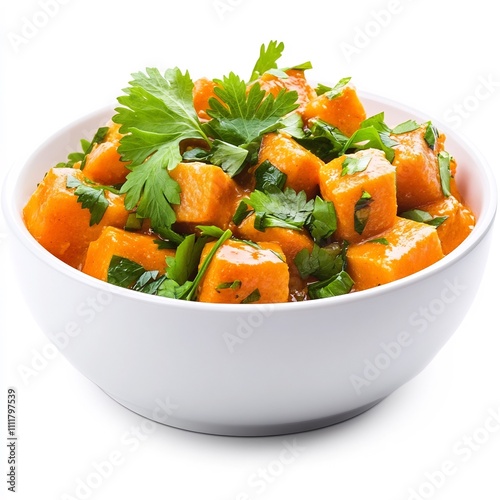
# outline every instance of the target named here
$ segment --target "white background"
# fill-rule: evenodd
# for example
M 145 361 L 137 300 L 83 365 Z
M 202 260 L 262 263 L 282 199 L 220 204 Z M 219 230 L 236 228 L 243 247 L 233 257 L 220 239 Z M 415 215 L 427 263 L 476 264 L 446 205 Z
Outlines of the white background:
M 0 273 L 3 382 L 0 397 L 4 402 L 8 385 L 18 390 L 18 490 L 15 496 L 6 490 L 5 423 L 1 428 L 0 497 L 35 500 L 79 498 L 104 499 L 205 499 L 209 500 L 264 499 L 342 499 L 401 500 L 420 498 L 447 500 L 500 499 L 500 431 L 484 427 L 490 414 L 500 412 L 500 342 L 498 336 L 498 230 L 480 293 L 465 321 L 442 351 L 420 375 L 370 411 L 351 421 L 318 431 L 277 438 L 232 438 L 201 435 L 162 426 L 148 426 L 147 422 L 112 401 L 60 356 L 53 354 L 22 301 L 8 261 L 6 227 L 0 222 Z M 365 0 L 348 2 L 248 0 L 141 1 L 53 0 L 6 0 L 0 4 L 1 93 L 0 166 L 2 176 L 11 165 L 62 126 L 88 112 L 114 101 L 132 73 L 148 66 L 189 68 L 192 77 L 219 77 L 232 70 L 244 76 L 249 75 L 261 43 L 274 39 L 286 42 L 283 67 L 311 60 L 310 80 L 333 82 L 350 75 L 358 88 L 407 103 L 454 128 L 476 146 L 495 168 L 498 162 L 498 117 L 500 97 L 499 30 L 494 3 L 484 0 L 464 4 L 449 0 Z M 279 463 L 284 441 L 298 446 L 294 460 L 284 465 Z M 97 473 L 95 467 L 113 459 L 114 465 Z M 34 368 L 36 375 L 22 377 L 22 367 Z M 255 478 L 266 473 L 272 481 L 255 482 Z M 92 490 L 77 486 L 90 480 Z M 444 462 L 449 475 L 439 474 Z

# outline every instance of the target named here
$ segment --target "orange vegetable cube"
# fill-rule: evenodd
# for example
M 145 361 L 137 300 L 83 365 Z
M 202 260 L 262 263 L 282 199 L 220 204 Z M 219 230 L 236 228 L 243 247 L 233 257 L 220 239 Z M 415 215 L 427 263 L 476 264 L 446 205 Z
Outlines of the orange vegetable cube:
M 444 255 L 446 255 L 456 248 L 471 232 L 475 224 L 475 217 L 471 210 L 461 203 L 453 196 L 450 196 L 439 201 L 420 207 L 420 209 L 425 211 L 434 217 L 447 216 L 446 220 L 438 226 L 437 233 L 440 239 Z
M 394 149 L 395 153 L 393 164 L 396 168 L 398 211 L 404 211 L 442 199 L 443 195 L 437 155 L 443 150 L 444 135 L 440 135 L 433 150 L 427 143 L 424 137 L 426 126 L 422 125 L 418 129 L 391 137 L 399 143 Z M 454 169 L 454 161 L 450 166 Z
M 263 232 L 254 227 L 255 215 L 251 214 L 235 230 L 235 234 L 240 238 L 253 241 L 258 243 L 265 242 L 273 242 L 278 243 L 284 254 L 287 262 L 289 266 L 294 265 L 294 260 L 298 252 L 305 248 L 311 253 L 314 246 L 313 240 L 306 231 L 299 231 L 278 227 L 266 228 Z
M 118 131 L 120 125 L 111 122 L 104 142 L 94 145 L 92 151 L 87 155 L 83 171 L 85 176 L 89 179 L 99 184 L 112 186 L 124 183 L 130 170 L 127 168 L 128 162 L 122 162 L 118 149 L 122 135 Z
M 90 243 L 88 249 L 85 262 L 82 271 L 86 274 L 107 282 L 107 275 L 110 262 L 114 255 L 126 258 L 144 267 L 148 271 L 152 271 L 156 270 L 163 274 L 166 267 L 166 256 L 175 256 L 175 250 L 171 249 L 159 249 L 154 241 L 155 237 L 151 235 L 140 234 L 127 231 L 109 226 L 104 229 L 98 239 Z
M 312 86 L 307 82 L 304 71 L 291 69 L 286 71 L 288 78 L 283 78 L 267 73 L 264 74 L 257 80 L 262 89 L 276 97 L 281 90 L 294 91 L 298 92 L 298 99 L 297 101 L 299 105 L 297 112 L 302 113 L 304 110 L 308 102 L 316 97 L 316 93 Z
M 259 164 L 267 160 L 282 172 L 287 175 L 287 180 L 285 186 L 293 189 L 297 192 L 304 190 L 308 198 L 312 198 L 317 194 L 319 181 L 318 176 L 320 167 L 325 163 L 322 160 L 306 149 L 291 137 L 282 133 L 271 133 L 264 136 L 260 148 L 258 159 Z
M 393 227 L 378 235 L 377 239 L 385 239 L 385 242 L 375 241 L 366 241 L 347 247 L 347 271 L 355 283 L 354 287 L 356 291 L 368 289 L 397 280 L 421 270 L 438 261 L 443 257 L 443 253 L 438 235 L 435 227 L 422 223 L 398 217 Z
M 306 105 L 303 113 L 303 117 L 306 122 L 316 118 L 324 121 L 339 129 L 345 135 L 350 136 L 359 128 L 361 124 L 366 118 L 366 113 L 363 105 L 360 100 L 354 87 L 350 86 L 346 86 L 341 93 L 332 99 L 328 98 L 325 93 L 313 99 Z
M 199 302 L 224 303 L 270 303 L 287 302 L 289 294 L 289 273 L 284 254 L 277 243 L 261 243 L 256 247 L 241 241 L 228 240 L 218 249 L 201 282 L 198 293 Z M 215 243 L 207 243 L 202 254 L 201 261 L 202 263 Z
M 192 163 L 181 163 L 170 172 L 170 176 L 179 184 L 181 189 L 180 198 L 180 204 L 173 206 L 177 219 L 176 227 L 180 230 L 192 233 L 197 225 L 215 225 L 226 230 L 234 213 L 236 199 L 238 192 L 236 184 L 220 167 L 197 162 Z
M 215 82 L 206 78 L 200 78 L 194 82 L 193 93 L 193 102 L 195 110 L 198 116 L 202 120 L 209 120 L 210 118 L 206 110 L 210 107 L 208 102 L 211 97 L 217 98 L 214 92 L 216 86 Z
M 373 236 L 389 228 L 394 224 L 397 212 L 396 195 L 396 174 L 394 166 L 386 159 L 382 151 L 374 149 L 366 149 L 334 159 L 320 169 L 320 189 L 322 197 L 333 202 L 337 216 L 337 229 L 334 235 L 336 239 L 355 243 Z M 342 175 L 343 166 L 347 159 L 354 161 L 369 162 L 364 170 Z M 366 207 L 362 208 L 364 196 Z
M 43 247 L 58 258 L 73 267 L 80 269 L 83 265 L 88 245 L 92 241 L 96 240 L 106 226 L 124 227 L 129 213 L 124 207 L 123 196 L 118 195 L 105 191 L 105 196 L 109 203 L 102 219 L 98 224 L 90 225 L 91 212 L 82 206 L 73 190 L 66 187 L 68 176 L 72 176 L 83 182 L 84 178 L 83 172 L 77 169 L 65 168 L 52 168 L 47 174 L 35 191 L 24 208 L 23 213 L 25 223 L 28 230 Z

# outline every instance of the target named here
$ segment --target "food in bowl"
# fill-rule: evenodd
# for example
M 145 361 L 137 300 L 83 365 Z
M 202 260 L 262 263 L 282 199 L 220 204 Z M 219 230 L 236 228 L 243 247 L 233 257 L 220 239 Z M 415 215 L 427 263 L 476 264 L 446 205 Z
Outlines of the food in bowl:
M 343 295 L 383 285 L 421 271 L 442 259 L 464 241 L 475 225 L 475 216 L 463 199 L 454 177 L 460 166 L 446 150 L 446 137 L 430 121 L 418 122 L 413 119 L 387 124 L 383 111 L 367 117 L 364 104 L 347 77 L 331 88 L 322 84 L 312 87 L 305 75 L 310 63 L 277 69 L 284 45 L 273 42 L 263 47 L 248 81 L 232 73 L 220 79 L 192 79 L 175 67 L 162 74 L 155 68 L 134 75 L 108 125 L 99 127 L 91 141 L 82 141 L 82 152 L 69 155 L 68 160 L 50 168 L 22 210 L 26 226 L 34 238 L 57 258 L 86 274 L 118 286 L 157 296 L 201 302 L 238 304 L 308 301 Z

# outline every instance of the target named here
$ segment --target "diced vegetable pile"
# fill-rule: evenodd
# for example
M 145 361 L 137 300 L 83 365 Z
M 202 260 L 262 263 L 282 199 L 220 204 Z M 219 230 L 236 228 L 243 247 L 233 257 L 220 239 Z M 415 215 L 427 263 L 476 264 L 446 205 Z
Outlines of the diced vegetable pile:
M 455 249 L 468 235 L 476 222 L 473 214 L 463 201 L 455 182 L 456 162 L 445 149 L 445 136 L 430 122 L 418 123 L 410 119 L 400 124 L 385 124 L 384 112 L 368 117 L 350 78 L 343 78 L 333 87 L 311 85 L 304 76 L 311 63 L 282 68 L 277 67 L 285 45 L 272 41 L 262 49 L 248 80 L 231 73 L 221 79 L 193 79 L 176 67 L 163 73 L 154 68 L 134 74 L 107 126 L 100 127 L 91 141 L 82 140 L 82 152 L 71 153 L 66 161 L 50 168 L 24 208 L 24 219 L 29 232 L 53 255 L 82 272 L 115 285 L 162 297 L 215 303 L 272 303 L 326 298 L 383 285 L 424 269 Z

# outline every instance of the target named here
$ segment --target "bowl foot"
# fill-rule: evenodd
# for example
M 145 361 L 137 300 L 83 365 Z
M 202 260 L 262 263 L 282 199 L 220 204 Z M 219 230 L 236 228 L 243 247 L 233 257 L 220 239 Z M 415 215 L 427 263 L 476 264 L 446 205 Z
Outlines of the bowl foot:
M 212 422 L 190 420 L 181 418 L 176 418 L 174 413 L 166 418 L 161 420 L 155 417 L 153 410 L 141 407 L 105 392 L 111 398 L 129 410 L 141 416 L 158 423 L 183 430 L 206 434 L 237 437 L 256 437 L 273 436 L 298 433 L 315 430 L 346 421 L 363 413 L 375 406 L 385 398 L 381 398 L 370 403 L 348 411 L 337 414 L 319 418 L 301 421 L 266 424 L 248 424 L 250 423 L 220 424 Z

